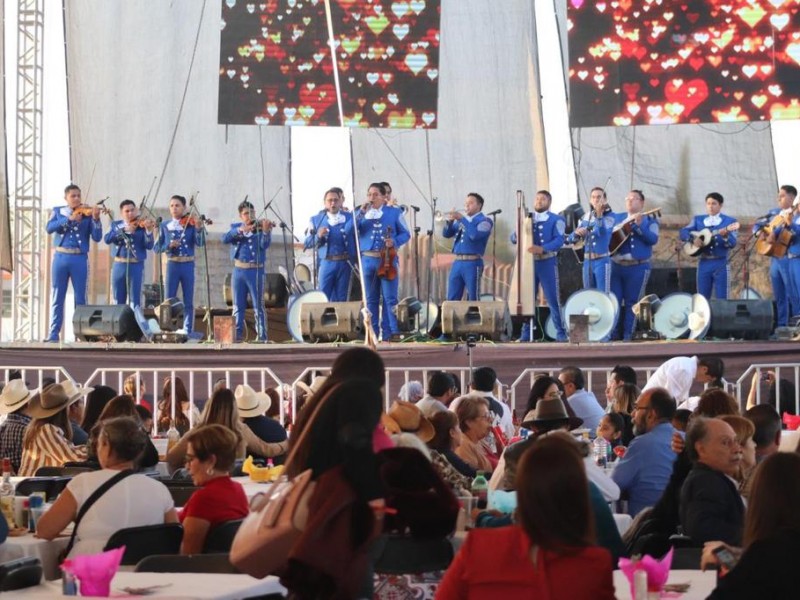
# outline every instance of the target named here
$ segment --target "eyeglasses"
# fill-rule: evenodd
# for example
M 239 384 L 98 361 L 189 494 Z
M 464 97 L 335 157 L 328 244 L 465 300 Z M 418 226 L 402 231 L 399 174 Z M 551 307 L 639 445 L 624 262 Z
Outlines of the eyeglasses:
M 560 392 L 554 392 L 546 395 L 545 398 L 550 400 L 555 399 L 561 399 L 562 397 L 562 393 Z
M 188 453 L 185 455 L 184 462 L 186 464 L 188 464 L 197 458 L 197 456 Z
M 652 407 L 648 405 L 647 406 L 643 406 L 636 404 L 634 404 L 633 409 L 634 411 L 639 410 L 648 410 Z

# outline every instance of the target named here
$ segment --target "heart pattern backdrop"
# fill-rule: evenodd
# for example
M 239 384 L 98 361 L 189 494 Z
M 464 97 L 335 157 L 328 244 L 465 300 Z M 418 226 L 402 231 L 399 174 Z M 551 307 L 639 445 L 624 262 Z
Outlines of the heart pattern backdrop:
M 569 49 L 570 126 L 577 127 L 751 121 L 800 118 L 800 0 L 568 0 L 567 18 Z
M 219 123 L 225 124 L 340 126 L 340 119 L 324 0 L 265 0 L 258 2 L 223 0 L 222 9 L 219 84 Z M 334 43 L 345 127 L 435 128 L 437 124 L 441 0 L 330 0 Z

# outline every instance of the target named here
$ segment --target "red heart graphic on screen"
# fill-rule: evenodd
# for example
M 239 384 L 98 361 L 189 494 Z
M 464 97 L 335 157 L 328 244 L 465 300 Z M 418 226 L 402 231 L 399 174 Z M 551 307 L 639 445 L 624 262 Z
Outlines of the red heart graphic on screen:
M 323 84 L 310 89 L 303 87 L 299 93 L 300 104 L 314 107 L 316 114 L 321 114 L 336 101 L 336 95 L 334 86 L 330 84 Z
M 634 100 L 640 89 L 640 83 L 626 83 L 621 87 L 625 93 L 630 100 Z
M 668 102 L 679 103 L 685 107 L 685 114 L 688 115 L 700 104 L 707 99 L 709 90 L 705 81 L 701 79 L 695 79 L 685 82 L 680 79 L 672 79 L 665 84 L 664 91 L 665 97 Z
M 692 57 L 689 61 L 690 66 L 696 71 L 700 70 L 700 68 L 704 65 L 705 59 L 701 57 Z

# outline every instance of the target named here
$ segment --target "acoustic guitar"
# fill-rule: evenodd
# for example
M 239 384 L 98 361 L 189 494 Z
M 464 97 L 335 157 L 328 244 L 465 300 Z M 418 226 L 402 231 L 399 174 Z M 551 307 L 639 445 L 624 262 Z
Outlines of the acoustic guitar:
M 691 257 L 697 257 L 712 243 L 714 236 L 722 234 L 726 232 L 730 233 L 739 230 L 740 224 L 736 222 L 728 226 L 714 230 L 710 230 L 709 228 L 705 228 L 699 231 L 694 231 L 690 232 L 691 239 L 683 244 L 684 253 Z M 695 243 L 700 239 L 701 245 Z
M 780 225 L 789 226 L 793 209 L 787 209 L 786 211 L 782 211 L 771 220 L 770 223 L 761 229 L 755 243 L 755 249 L 759 254 L 776 258 L 781 258 L 786 254 L 791 243 L 792 233 L 788 227 L 784 227 L 777 236 L 774 242 L 770 243 L 766 239 Z
M 628 217 L 623 221 L 617 224 L 612 231 L 609 247 L 610 254 L 615 254 L 630 236 L 632 232 L 632 225 L 638 215 L 646 216 L 654 214 L 661 217 L 661 208 L 656 208 L 650 210 L 635 214 Z

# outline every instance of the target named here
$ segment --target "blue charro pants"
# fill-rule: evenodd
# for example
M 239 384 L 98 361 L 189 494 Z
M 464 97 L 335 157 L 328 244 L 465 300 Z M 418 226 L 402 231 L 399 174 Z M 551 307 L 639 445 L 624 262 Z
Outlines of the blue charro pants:
M 612 262 L 611 275 L 611 289 L 617 298 L 623 318 L 623 340 L 631 340 L 635 327 L 635 317 L 632 310 L 633 305 L 640 300 L 644 293 L 651 269 L 650 261 L 635 265 L 622 265 Z
M 704 258 L 699 260 L 697 271 L 697 291 L 707 299 L 711 299 L 712 290 L 717 299 L 728 299 L 730 292 L 730 271 L 729 264 L 726 258 L 722 257 L 718 258 Z
M 112 290 L 115 303 L 120 305 L 130 302 L 133 308 L 141 307 L 141 295 L 144 266 L 144 262 L 132 263 L 125 263 L 115 262 L 112 268 Z
M 782 327 L 787 326 L 789 317 L 799 310 L 795 288 L 792 284 L 789 264 L 791 259 L 786 258 L 776 259 L 772 258 L 770 266 L 770 276 L 773 290 L 773 294 L 777 307 L 777 326 Z
M 394 309 L 398 302 L 399 279 L 390 280 L 379 278 L 377 272 L 382 260 L 377 257 L 362 256 L 363 275 L 367 298 L 367 308 L 371 315 L 373 330 L 377 336 L 379 332 L 378 325 L 379 308 L 381 304 L 381 296 L 383 309 L 380 319 L 380 332 L 383 340 L 388 340 L 392 334 L 399 333 L 399 329 Z M 396 268 L 399 261 L 395 261 Z
M 350 263 L 347 260 L 335 261 L 322 260 L 320 264 L 319 273 L 319 286 L 321 291 L 326 294 L 329 302 L 344 302 L 348 300 L 348 291 L 352 270 Z
M 611 264 L 610 257 L 595 259 L 585 259 L 583 265 L 583 285 L 585 289 L 596 289 L 606 293 L 610 293 L 611 281 Z
M 263 293 L 265 279 L 263 267 L 245 269 L 234 267 L 232 278 L 233 306 L 233 315 L 236 325 L 237 341 L 244 340 L 245 311 L 247 307 L 247 295 L 249 294 L 253 304 L 255 318 L 257 341 L 267 341 L 267 333 Z
M 447 298 L 448 301 L 458 301 L 462 300 L 464 291 L 466 288 L 468 301 L 475 301 L 479 300 L 479 285 L 483 269 L 483 263 L 482 259 L 474 259 L 470 260 L 455 260 L 449 274 Z
M 52 273 L 52 290 L 50 331 L 47 340 L 57 341 L 63 324 L 64 306 L 69 279 L 72 280 L 73 289 L 76 306 L 86 304 L 86 293 L 88 273 L 88 258 L 86 254 L 72 254 L 56 253 L 53 260 Z
M 193 300 L 195 280 L 195 262 L 168 262 L 166 271 L 167 285 L 167 298 L 176 297 L 179 284 L 181 288 L 184 307 L 184 322 L 183 327 L 188 333 L 192 333 L 194 324 L 194 309 Z

